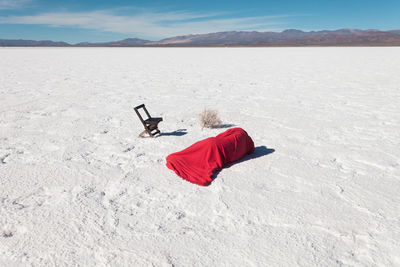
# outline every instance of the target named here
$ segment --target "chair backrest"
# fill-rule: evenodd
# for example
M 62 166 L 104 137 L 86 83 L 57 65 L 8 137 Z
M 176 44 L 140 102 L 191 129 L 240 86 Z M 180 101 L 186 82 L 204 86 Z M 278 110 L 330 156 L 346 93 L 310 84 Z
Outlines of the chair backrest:
M 144 104 L 142 104 L 134 108 L 135 111 L 139 118 L 143 124 L 145 123 L 144 120 L 139 111 L 139 109 L 143 109 L 146 114 L 149 120 L 150 117 L 151 119 L 151 117 Z

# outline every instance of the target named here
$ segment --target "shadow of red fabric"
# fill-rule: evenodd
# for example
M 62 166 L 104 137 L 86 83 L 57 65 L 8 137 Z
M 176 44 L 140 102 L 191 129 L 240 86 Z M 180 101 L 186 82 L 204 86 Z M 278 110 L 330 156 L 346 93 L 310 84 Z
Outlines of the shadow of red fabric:
M 169 155 L 166 159 L 166 166 L 170 169 L 174 171 L 177 175 L 190 182 L 198 185 L 205 186 L 209 185 L 213 179 L 212 177 L 214 173 L 222 168 L 227 164 L 238 160 L 246 155 L 254 152 L 254 144 L 248 133 L 241 128 L 231 128 L 215 137 L 211 137 L 198 142 L 183 150 Z

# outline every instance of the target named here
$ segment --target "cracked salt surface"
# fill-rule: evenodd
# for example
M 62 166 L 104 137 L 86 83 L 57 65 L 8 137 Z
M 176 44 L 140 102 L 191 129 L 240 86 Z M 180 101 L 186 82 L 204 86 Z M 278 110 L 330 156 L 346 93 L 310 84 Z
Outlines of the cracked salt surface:
M 101 266 L 106 265 L 171 266 L 295 266 L 400 266 L 400 196 L 400 108 L 400 48 L 159 48 L 110 49 L 96 48 L 2 48 L 0 52 L 0 179 L 0 265 L 57 265 Z M 204 138 L 217 135 L 225 129 L 200 129 L 197 116 L 205 107 L 217 109 L 224 124 L 245 128 L 257 146 L 274 153 L 263 153 L 223 169 L 209 187 L 199 187 L 184 181 L 164 166 L 166 156 Z M 132 108 L 144 102 L 152 115 L 164 117 L 159 129 L 166 134 L 154 139 L 137 137 L 142 127 Z M 175 135 L 180 129 L 185 129 L 185 134 Z

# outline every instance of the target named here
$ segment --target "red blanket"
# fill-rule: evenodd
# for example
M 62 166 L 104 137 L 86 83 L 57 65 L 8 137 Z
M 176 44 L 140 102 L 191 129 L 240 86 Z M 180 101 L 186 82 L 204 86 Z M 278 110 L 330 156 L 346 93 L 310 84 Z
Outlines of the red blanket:
M 252 140 L 248 135 L 247 132 L 240 128 L 231 128 L 215 137 L 211 137 L 201 141 L 197 142 L 189 147 L 179 152 L 173 153 L 166 158 L 166 166 L 173 171 L 179 176 L 192 183 L 204 186 L 209 185 L 212 181 L 211 177 L 215 171 L 221 169 L 225 164 L 236 161 L 246 155 L 254 152 L 254 144 Z

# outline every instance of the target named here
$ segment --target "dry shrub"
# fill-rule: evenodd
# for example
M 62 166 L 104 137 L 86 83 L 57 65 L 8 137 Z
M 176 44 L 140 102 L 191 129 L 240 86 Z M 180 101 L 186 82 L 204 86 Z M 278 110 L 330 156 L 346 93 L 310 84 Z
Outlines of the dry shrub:
M 202 129 L 205 127 L 210 128 L 214 128 L 220 126 L 222 122 L 220 119 L 216 110 L 213 110 L 205 108 L 201 114 L 200 115 L 200 122 Z

